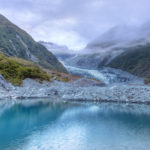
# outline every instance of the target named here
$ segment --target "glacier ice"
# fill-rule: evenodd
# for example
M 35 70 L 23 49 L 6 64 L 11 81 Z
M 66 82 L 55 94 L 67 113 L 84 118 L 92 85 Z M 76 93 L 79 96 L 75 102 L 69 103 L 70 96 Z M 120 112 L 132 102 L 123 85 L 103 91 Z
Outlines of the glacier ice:
M 141 84 L 143 83 L 143 79 L 141 78 L 139 78 L 127 72 L 117 69 L 106 67 L 102 67 L 102 68 L 98 70 L 90 69 L 86 69 L 70 66 L 64 64 L 65 67 L 69 73 L 78 75 L 84 77 L 93 78 L 101 81 L 107 85 L 119 83 L 136 83 Z

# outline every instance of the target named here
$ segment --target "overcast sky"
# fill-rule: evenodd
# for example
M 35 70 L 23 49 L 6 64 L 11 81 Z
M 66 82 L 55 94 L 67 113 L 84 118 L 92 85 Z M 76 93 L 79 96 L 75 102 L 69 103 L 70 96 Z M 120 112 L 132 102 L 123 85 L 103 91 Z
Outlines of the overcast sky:
M 78 49 L 82 48 L 89 42 L 110 28 L 116 25 L 120 24 L 135 25 L 139 25 L 150 20 L 150 14 L 149 16 L 150 8 L 150 0 L 0 0 L 0 13 L 6 16 L 10 20 L 25 30 L 32 35 L 35 40 L 40 40 L 54 42 L 62 45 L 66 45 L 70 48 L 74 49 Z

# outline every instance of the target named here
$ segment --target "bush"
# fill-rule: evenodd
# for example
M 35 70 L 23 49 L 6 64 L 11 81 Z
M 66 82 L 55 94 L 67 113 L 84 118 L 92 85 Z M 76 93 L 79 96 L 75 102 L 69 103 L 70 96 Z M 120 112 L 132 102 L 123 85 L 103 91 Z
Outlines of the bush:
M 18 61 L 10 57 L 8 57 L 2 54 L 0 54 L 0 74 L 2 74 L 4 78 L 10 82 L 14 85 L 18 85 L 17 86 L 21 84 L 24 79 L 28 78 L 37 79 L 41 81 L 45 80 L 49 81 L 50 80 L 50 76 L 49 76 L 37 66 L 36 66 L 31 65 L 30 67 L 28 63 L 27 67 L 24 63 L 22 64 L 21 65 L 21 61 L 17 62 Z

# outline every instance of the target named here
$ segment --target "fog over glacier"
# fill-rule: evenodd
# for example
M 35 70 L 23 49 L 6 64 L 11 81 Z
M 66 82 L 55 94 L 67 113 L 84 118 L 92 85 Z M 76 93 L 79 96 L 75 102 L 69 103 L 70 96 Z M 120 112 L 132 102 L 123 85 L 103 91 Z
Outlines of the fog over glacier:
M 59 45 L 67 45 L 71 49 L 77 50 L 82 49 L 89 43 L 107 31 L 114 27 L 119 26 L 127 26 L 136 29 L 134 31 L 145 23 L 150 21 L 149 19 L 150 1 L 148 0 L 102 0 L 56 0 L 55 1 L 51 0 L 38 0 L 34 1 L 30 0 L 0 0 L 0 13 L 9 18 L 13 22 L 28 32 L 38 41 L 40 40 L 55 43 Z M 137 35 L 132 32 L 128 35 L 135 37 Z M 120 37 L 123 33 L 121 35 L 117 34 Z

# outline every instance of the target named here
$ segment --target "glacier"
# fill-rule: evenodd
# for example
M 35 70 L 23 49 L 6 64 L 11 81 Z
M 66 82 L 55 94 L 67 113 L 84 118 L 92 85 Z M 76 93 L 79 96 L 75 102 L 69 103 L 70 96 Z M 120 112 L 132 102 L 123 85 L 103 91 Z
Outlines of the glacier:
M 104 84 L 109 86 L 110 84 L 125 83 L 130 83 L 143 84 L 144 81 L 143 78 L 140 78 L 129 73 L 121 70 L 120 69 L 116 69 L 108 67 L 103 67 L 98 70 L 96 69 L 88 69 L 80 68 L 72 66 L 69 66 L 64 63 L 63 64 L 69 73 L 77 75 L 88 78 L 90 78 L 102 81 Z

